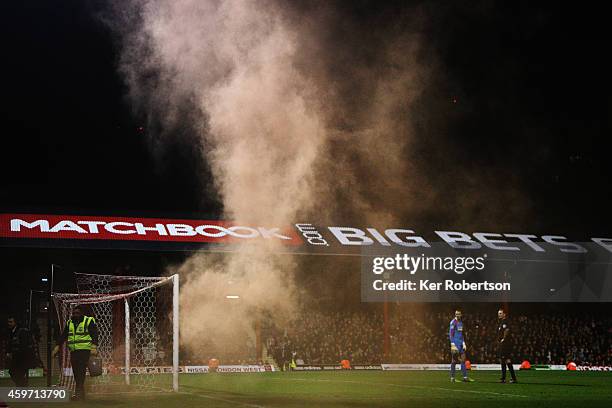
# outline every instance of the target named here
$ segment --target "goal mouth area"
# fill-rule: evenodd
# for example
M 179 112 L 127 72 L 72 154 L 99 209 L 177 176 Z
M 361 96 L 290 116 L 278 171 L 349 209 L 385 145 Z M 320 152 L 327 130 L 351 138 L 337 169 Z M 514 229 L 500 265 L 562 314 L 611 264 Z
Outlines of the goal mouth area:
M 102 361 L 102 375 L 94 377 L 87 375 L 85 384 L 89 394 L 98 394 L 178 391 L 179 357 L 178 353 L 179 307 L 179 275 L 164 277 L 147 277 L 85 274 L 75 273 L 78 293 L 53 293 L 52 297 L 56 311 L 60 330 L 64 330 L 76 305 L 87 307 L 85 315 L 94 317 L 98 333 L 98 356 Z M 75 387 L 69 352 L 65 343 L 61 349 L 60 360 L 59 385 L 71 389 Z

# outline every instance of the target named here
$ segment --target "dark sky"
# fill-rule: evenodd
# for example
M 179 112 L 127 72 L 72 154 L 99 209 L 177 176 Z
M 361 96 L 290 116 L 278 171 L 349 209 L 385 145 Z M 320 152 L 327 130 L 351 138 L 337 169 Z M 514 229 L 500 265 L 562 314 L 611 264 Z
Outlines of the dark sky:
M 485 173 L 491 164 L 517 176 L 547 226 L 560 231 L 567 222 L 570 231 L 607 229 L 610 220 L 606 210 L 611 171 L 608 163 L 610 119 L 610 65 L 605 59 L 607 47 L 604 14 L 594 6 L 569 7 L 552 3 L 475 1 L 471 2 L 432 2 L 419 5 L 428 16 L 424 29 L 425 51 L 440 61 L 441 70 L 425 91 L 418 110 L 433 112 L 421 121 L 424 152 L 435 151 L 439 143 L 452 147 L 457 164 L 473 166 Z M 117 72 L 118 43 L 100 17 L 106 9 L 104 1 L 67 0 L 60 3 L 41 1 L 4 2 L 2 6 L 2 97 L 0 115 L 3 124 L 0 205 L 5 209 L 65 210 L 99 213 L 216 213 L 218 203 L 202 202 L 203 192 L 194 175 L 201 168 L 198 155 L 190 146 L 172 145 L 161 159 L 154 162 L 149 150 L 144 118 L 137 117 L 127 102 L 125 86 Z M 393 20 L 404 8 L 401 2 L 352 1 L 338 7 L 347 17 L 371 26 Z
M 612 225 L 609 202 L 612 176 L 610 161 L 610 72 L 607 15 L 596 2 L 566 5 L 556 2 L 457 1 L 418 3 L 428 17 L 424 27 L 425 51 L 436 57 L 441 68 L 419 100 L 419 111 L 426 112 L 417 128 L 426 136 L 420 146 L 424 154 L 434 154 L 439 143 L 451 147 L 457 165 L 470 166 L 486 173 L 491 165 L 517 177 L 540 221 L 533 231 L 545 230 L 583 237 L 608 233 Z M 152 129 L 142 128 L 147 121 L 135 114 L 125 97 L 126 89 L 116 69 L 119 56 L 116 39 L 101 18 L 107 8 L 104 1 L 66 0 L 59 2 L 25 0 L 5 2 L 0 6 L 2 58 L 2 91 L 0 121 L 3 125 L 0 167 L 0 210 L 7 211 L 74 212 L 97 214 L 218 214 L 219 203 L 201 199 L 206 195 L 195 174 L 202 169 L 201 159 L 190 145 L 170 146 L 160 160 L 153 160 L 147 141 Z M 403 2 L 349 1 L 337 6 L 348 19 L 362 22 L 364 27 L 390 22 L 404 9 Z
M 0 201 L 5 208 L 69 209 L 94 212 L 191 211 L 198 209 L 198 201 L 193 187 L 195 154 L 186 147 L 169 148 L 169 158 L 163 161 L 164 168 L 156 168 L 150 156 L 142 119 L 135 116 L 124 97 L 126 90 L 116 70 L 118 54 L 110 31 L 102 21 L 103 2 L 66 0 L 60 3 L 43 1 L 10 2 L 2 5 L 2 33 L 4 54 L 2 70 L 4 82 L 1 115 L 5 130 L 2 140 L 2 179 L 0 187 Z
M 508 168 L 530 178 L 533 190 L 547 204 L 568 208 L 585 200 L 592 204 L 607 187 L 608 168 L 606 164 L 609 133 L 609 63 L 605 60 L 606 48 L 604 16 L 597 9 L 538 5 L 527 2 L 446 2 L 424 5 L 433 17 L 426 25 L 426 49 L 439 58 L 446 74 L 426 90 L 426 103 L 449 101 L 447 133 L 439 137 L 455 143 L 463 159 L 486 168 L 487 162 L 506 163 Z M 110 31 L 100 18 L 105 2 L 64 1 L 59 4 L 43 1 L 5 2 L 2 7 L 3 91 L 1 118 L 4 125 L 1 196 L 3 207 L 65 207 L 109 211 L 187 211 L 202 210 L 192 184 L 195 154 L 184 147 L 177 147 L 157 170 L 148 152 L 143 119 L 135 117 L 125 98 L 125 87 L 116 71 L 118 51 Z M 392 20 L 397 4 L 360 1 L 342 7 L 348 18 L 378 23 L 382 17 Z

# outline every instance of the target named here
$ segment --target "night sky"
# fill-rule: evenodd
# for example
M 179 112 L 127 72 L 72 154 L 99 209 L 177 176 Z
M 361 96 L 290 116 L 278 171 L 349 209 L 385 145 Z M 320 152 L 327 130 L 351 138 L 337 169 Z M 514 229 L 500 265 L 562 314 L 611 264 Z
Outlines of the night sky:
M 502 183 L 509 175 L 517 179 L 530 201 L 529 206 L 538 219 L 531 230 L 522 232 L 566 234 L 577 238 L 608 234 L 612 225 L 610 206 L 612 167 L 610 163 L 610 71 L 607 15 L 598 3 L 569 5 L 553 2 L 527 2 L 458 1 L 417 3 L 409 8 L 418 7 L 429 16 L 424 26 L 425 53 L 434 57 L 440 66 L 417 103 L 419 150 L 423 156 L 440 162 L 441 173 L 452 172 L 453 165 L 468 166 L 489 174 L 490 183 Z M 146 127 L 147 121 L 131 107 L 126 97 L 126 87 L 116 69 L 119 57 L 118 40 L 104 22 L 107 6 L 105 1 L 65 0 L 61 2 L 23 0 L 1 4 L 2 90 L 0 118 L 3 128 L 0 167 L 0 210 L 5 211 L 133 215 L 214 216 L 222 211 L 217 198 L 197 179 L 202 174 L 206 180 L 206 165 L 194 147 L 179 143 L 169 146 L 160 157 L 154 158 L 149 143 L 153 130 Z M 336 6 L 348 19 L 366 28 L 391 23 L 409 7 L 400 2 L 349 1 Z M 23 289 L 35 282 L 60 252 L 2 249 L 4 275 L 16 270 L 29 272 L 16 283 Z M 18 265 L 20 259 L 36 254 L 29 267 Z M 436 147 L 443 143 L 452 154 L 442 157 Z M 93 251 L 79 256 L 88 259 L 95 256 Z M 156 259 L 155 266 L 160 271 L 164 261 Z M 437 227 L 435 213 L 430 220 Z

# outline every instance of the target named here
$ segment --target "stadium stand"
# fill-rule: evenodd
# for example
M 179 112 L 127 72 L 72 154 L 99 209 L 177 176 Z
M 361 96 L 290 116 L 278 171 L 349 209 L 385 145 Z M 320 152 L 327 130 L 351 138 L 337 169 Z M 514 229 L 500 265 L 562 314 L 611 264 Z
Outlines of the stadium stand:
M 389 319 L 390 349 L 388 359 L 383 357 L 383 319 L 381 313 L 350 312 L 316 313 L 310 312 L 299 315 L 286 327 L 278 331 L 268 339 L 268 349 L 280 365 L 294 352 L 307 364 L 335 364 L 347 357 L 353 364 L 402 363 L 447 363 L 448 344 L 447 335 L 450 318 L 448 314 L 432 312 L 406 312 L 393 314 Z M 515 352 L 517 359 L 527 359 L 533 364 L 566 364 L 569 360 L 584 365 L 612 365 L 612 318 L 608 316 L 555 314 L 513 315 L 511 320 L 515 329 Z M 495 316 L 479 314 L 472 314 L 465 320 L 469 359 L 473 362 L 484 363 L 493 363 L 497 361 L 495 344 L 497 323 Z

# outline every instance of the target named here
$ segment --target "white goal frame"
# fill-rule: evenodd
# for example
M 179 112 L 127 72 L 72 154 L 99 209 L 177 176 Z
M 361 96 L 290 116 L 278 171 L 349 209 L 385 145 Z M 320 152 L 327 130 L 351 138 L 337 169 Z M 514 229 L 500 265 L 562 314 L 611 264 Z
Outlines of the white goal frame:
M 125 353 L 124 366 L 125 373 L 124 380 L 126 385 L 130 385 L 131 381 L 131 367 L 130 344 L 131 339 L 130 314 L 130 307 L 129 302 L 132 297 L 141 293 L 172 282 L 172 288 L 172 389 L 175 393 L 179 391 L 179 323 L 180 316 L 179 303 L 179 275 L 177 274 L 167 277 L 149 277 L 127 276 L 103 275 L 81 274 L 82 275 L 106 277 L 117 279 L 128 278 L 136 280 L 150 280 L 152 283 L 141 288 L 124 293 L 111 294 L 99 293 L 85 293 L 79 294 L 57 293 L 52 294 L 56 307 L 59 324 L 63 325 L 67 319 L 58 306 L 63 305 L 68 305 L 70 309 L 77 305 L 89 305 L 123 300 L 124 306 L 124 329 Z

